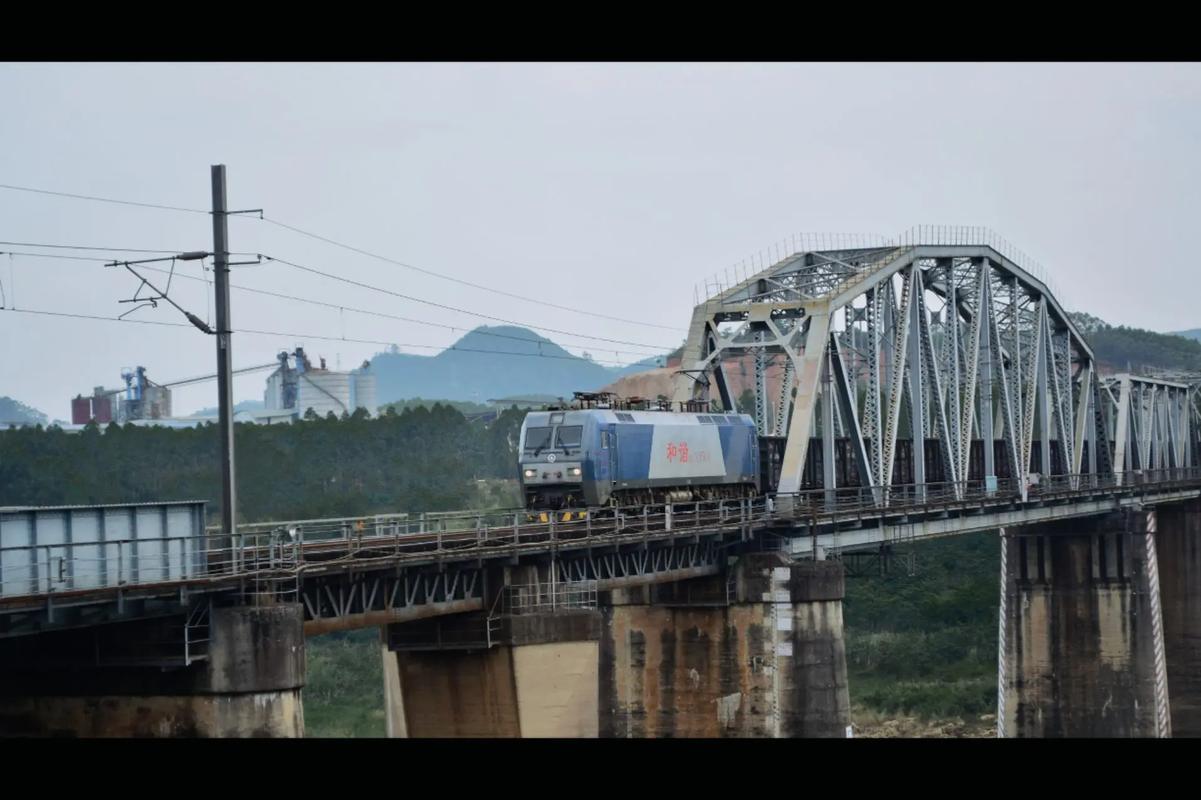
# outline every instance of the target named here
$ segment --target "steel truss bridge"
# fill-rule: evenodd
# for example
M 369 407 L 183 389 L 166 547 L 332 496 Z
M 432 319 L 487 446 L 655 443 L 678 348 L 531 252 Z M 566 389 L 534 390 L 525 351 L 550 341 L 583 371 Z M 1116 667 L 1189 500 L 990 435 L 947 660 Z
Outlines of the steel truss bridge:
M 142 556 L 136 537 L 81 544 L 41 528 L 48 513 L 60 528 L 91 509 L 0 509 L 0 638 L 156 615 L 192 614 L 215 596 L 285 597 L 303 604 L 307 633 L 419 620 L 471 611 L 501 613 L 500 594 L 486 584 L 497 566 L 541 564 L 545 578 L 526 606 L 626 587 L 721 573 L 730 555 L 751 548 L 783 549 L 799 557 L 837 557 L 934 537 L 1077 517 L 1201 497 L 1198 402 L 1201 379 L 1102 374 L 1090 348 L 1049 288 L 996 238 L 981 229 L 946 229 L 938 236 L 925 231 L 870 246 L 803 249 L 702 301 L 695 309 L 673 398 L 691 408 L 732 407 L 730 364 L 753 360 L 757 423 L 781 444 L 777 490 L 754 499 L 594 510 L 583 520 L 539 522 L 516 510 L 276 522 L 241 526 L 233 538 L 206 531 Z M 780 376 L 770 395 L 768 374 Z
M 936 458 L 913 458 L 908 482 L 921 492 L 933 467 L 960 492 L 978 481 L 991 486 L 1000 473 L 1020 478 L 1019 493 L 1027 497 L 1027 476 L 1104 475 L 1120 481 L 1134 471 L 1192 466 L 1196 457 L 1196 385 L 1128 375 L 1102 378 L 1092 350 L 1043 281 L 999 251 L 1001 240 L 980 228 L 914 232 L 897 243 L 820 252 L 798 252 L 701 302 L 694 311 L 673 400 L 735 408 L 726 373 L 731 359 L 748 358 L 754 362 L 755 416 L 761 433 L 786 438 L 778 489 L 786 494 L 804 489 L 804 469 L 811 437 L 821 437 L 822 487 L 832 496 L 837 487 L 835 441 L 848 439 L 858 487 L 870 487 L 874 505 L 887 505 L 897 479 L 897 439 L 934 444 Z M 972 442 L 978 440 L 1003 443 L 1003 448 L 983 447 L 983 464 L 971 465 Z M 774 367 L 781 376 L 776 397 L 769 397 L 766 376 Z

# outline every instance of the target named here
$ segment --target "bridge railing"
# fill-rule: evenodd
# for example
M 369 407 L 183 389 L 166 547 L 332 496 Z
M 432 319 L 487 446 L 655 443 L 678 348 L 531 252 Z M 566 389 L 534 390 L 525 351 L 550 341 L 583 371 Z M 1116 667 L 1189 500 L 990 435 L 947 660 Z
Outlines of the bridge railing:
M 791 507 L 800 516 L 848 512 L 862 512 L 869 515 L 877 515 L 882 512 L 897 513 L 910 509 L 927 509 L 933 506 L 944 506 L 976 503 L 983 500 L 1020 499 L 1023 486 L 1020 480 L 1007 478 L 988 483 L 982 480 L 917 484 L 894 484 L 886 489 L 879 487 L 840 487 L 833 489 L 807 489 L 796 493 L 771 495 L 769 499 L 756 501 L 779 507 Z M 1025 483 L 1027 501 L 1033 501 L 1081 495 L 1090 491 L 1142 485 L 1164 487 L 1201 481 L 1201 468 L 1171 468 L 1154 470 L 1135 470 L 1120 474 L 1081 473 L 1031 476 Z
M 671 532 L 726 530 L 749 533 L 753 526 L 860 517 L 865 519 L 1000 503 L 1020 503 L 1020 485 L 1004 479 L 993 486 L 976 481 L 890 487 L 886 497 L 872 488 L 819 489 L 758 498 L 599 509 L 564 520 L 511 509 L 449 513 L 439 516 L 437 530 L 409 531 L 397 524 L 369 525 L 381 517 L 244 526 L 231 538 L 213 534 L 181 540 L 177 549 L 147 548 L 147 541 L 134 538 L 77 544 L 67 543 L 30 547 L 0 547 L 0 607 L 17 607 L 21 598 L 53 596 L 60 605 L 99 592 L 243 582 L 248 590 L 303 575 L 342 570 L 348 562 L 392 561 L 411 556 L 453 558 L 459 553 L 485 553 L 490 549 L 553 553 L 559 545 L 593 539 L 631 540 Z M 1047 502 L 1142 487 L 1160 490 L 1201 485 L 1201 468 L 1134 471 L 1121 476 L 1085 474 L 1044 476 L 1027 487 L 1027 502 Z M 98 573 L 112 576 L 107 585 L 82 584 L 76 577 Z M 24 555 L 21 564 L 8 557 L 18 550 Z M 195 569 L 194 558 L 203 552 L 203 567 Z
M 1067 306 L 1067 299 L 1053 279 L 1048 269 L 989 228 L 977 226 L 939 225 L 919 225 L 911 228 L 892 238 L 869 234 L 801 234 L 784 239 L 705 280 L 702 287 L 694 287 L 694 297 L 697 303 L 710 299 L 797 253 L 810 251 L 819 252 L 849 249 L 893 247 L 898 249 L 925 246 L 987 246 L 1011 261 L 1045 286 L 1061 305 Z
M 988 246 L 1015 264 L 1046 287 L 1061 305 L 1066 305 L 1067 299 L 1052 279 L 1049 270 L 988 227 L 951 225 L 917 225 L 889 241 L 899 246 Z
M 587 609 L 596 608 L 598 603 L 598 589 L 596 580 L 516 585 L 505 586 L 504 600 L 499 613 L 514 615 L 549 612 L 567 609 Z
M 456 531 L 488 526 L 493 527 L 510 523 L 516 515 L 524 514 L 524 508 L 500 508 L 475 511 L 409 512 L 352 517 L 303 520 L 273 521 L 239 524 L 238 533 L 245 536 L 269 536 L 284 535 L 293 538 L 303 537 L 306 542 L 329 540 L 349 540 L 357 538 L 419 534 L 443 531 Z M 212 535 L 219 535 L 219 526 L 209 526 L 206 530 Z

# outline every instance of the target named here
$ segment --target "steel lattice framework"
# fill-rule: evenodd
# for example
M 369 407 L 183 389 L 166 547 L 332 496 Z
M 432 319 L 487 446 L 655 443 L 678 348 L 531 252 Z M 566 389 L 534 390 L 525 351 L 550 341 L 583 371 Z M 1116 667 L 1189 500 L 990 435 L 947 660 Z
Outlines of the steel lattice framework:
M 870 503 L 887 504 L 901 482 L 920 499 L 928 482 L 927 450 L 936 447 L 943 485 L 997 489 L 998 459 L 1024 501 L 1031 483 L 1044 476 L 1130 475 L 1192 466 L 1196 435 L 1194 395 L 1186 384 L 1128 375 L 1101 378 L 1091 349 L 1047 285 L 1040 268 L 1023 269 L 997 237 L 981 228 L 940 228 L 869 247 L 797 251 L 696 305 L 672 397 L 676 402 L 707 401 L 735 408 L 727 372 L 730 359 L 754 359 L 755 415 L 763 435 L 786 437 L 778 491 L 782 496 L 800 491 L 811 438 L 821 439 L 821 484 L 832 497 L 836 486 L 835 441 L 841 439 Z M 897 474 L 898 439 L 912 441 L 911 480 L 900 481 Z M 775 366 L 782 377 L 772 415 L 762 374 Z M 973 440 L 983 455 L 972 465 Z

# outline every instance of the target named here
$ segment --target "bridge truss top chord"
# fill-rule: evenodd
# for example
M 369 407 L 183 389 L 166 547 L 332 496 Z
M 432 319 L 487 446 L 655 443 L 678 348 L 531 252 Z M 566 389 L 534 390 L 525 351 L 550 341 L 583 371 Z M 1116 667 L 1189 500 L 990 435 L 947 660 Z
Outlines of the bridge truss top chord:
M 710 401 L 732 410 L 735 400 L 727 374 L 731 360 L 754 358 L 757 374 L 778 364 L 783 384 L 776 390 L 775 435 L 786 437 L 778 488 L 782 495 L 801 491 L 811 437 L 823 440 L 820 484 L 832 498 L 837 487 L 833 440 L 845 437 L 854 466 L 854 486 L 869 488 L 873 505 L 889 505 L 897 483 L 914 484 L 920 494 L 936 470 L 939 484 L 992 489 L 1003 476 L 1015 477 L 1023 500 L 1037 482 L 1055 476 L 1102 474 L 1116 479 L 1148 469 L 1191 468 L 1197 455 L 1197 391 L 1185 383 L 1128 375 L 1101 377 L 1093 352 L 1049 288 L 1040 267 L 1035 275 L 1000 251 L 1000 239 L 981 228 L 922 229 L 897 241 L 844 249 L 798 251 L 700 303 L 695 308 L 674 390 L 674 402 Z M 768 391 L 764 380 L 755 381 L 756 418 L 766 418 Z M 905 476 L 898 469 L 898 440 L 913 442 Z M 973 458 L 973 441 L 1004 444 L 982 447 L 982 459 Z

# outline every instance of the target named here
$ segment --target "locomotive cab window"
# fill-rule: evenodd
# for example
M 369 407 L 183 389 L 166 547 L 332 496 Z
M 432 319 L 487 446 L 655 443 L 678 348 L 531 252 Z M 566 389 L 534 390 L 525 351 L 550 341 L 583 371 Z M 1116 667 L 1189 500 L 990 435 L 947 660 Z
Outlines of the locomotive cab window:
M 528 451 L 544 449 L 550 446 L 552 429 L 549 427 L 532 427 L 527 430 L 526 434 L 525 449 Z
M 601 448 L 606 450 L 609 449 L 609 431 L 602 431 L 601 436 Z
M 563 448 L 575 448 L 580 446 L 581 442 L 582 426 L 560 426 L 557 430 L 555 446 Z

